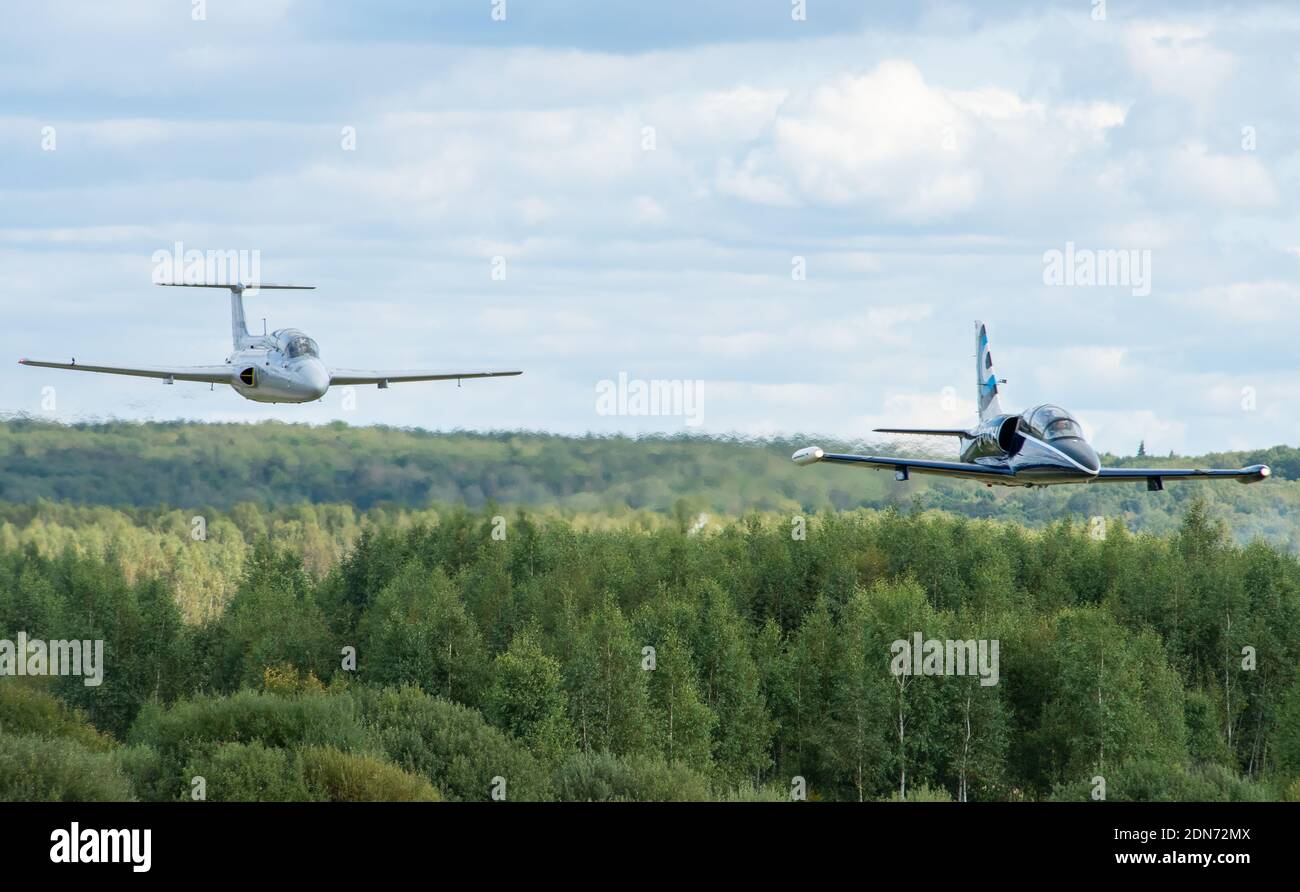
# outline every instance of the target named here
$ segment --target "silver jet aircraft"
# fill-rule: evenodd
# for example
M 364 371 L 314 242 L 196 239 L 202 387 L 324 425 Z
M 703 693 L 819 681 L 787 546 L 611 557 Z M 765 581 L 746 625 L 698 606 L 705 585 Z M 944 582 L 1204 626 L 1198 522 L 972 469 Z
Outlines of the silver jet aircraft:
M 331 385 L 351 385 L 374 384 L 383 389 L 394 383 L 522 375 L 520 370 L 358 370 L 326 367 L 321 360 L 317 343 L 300 330 L 288 328 L 258 336 L 250 335 L 246 325 L 243 302 L 244 290 L 311 290 L 315 286 L 275 285 L 234 285 L 186 284 L 175 287 L 229 288 L 231 295 L 233 351 L 224 364 L 207 366 L 153 366 L 121 367 L 80 363 L 74 358 L 68 363 L 23 359 L 19 363 L 30 366 L 163 379 L 166 384 L 182 381 L 228 384 L 246 399 L 267 403 L 303 403 L 320 399 Z
M 881 470 L 893 469 L 897 480 L 907 480 L 912 472 L 970 479 L 992 484 L 1029 487 L 1056 484 L 1136 481 L 1145 480 L 1149 491 L 1161 491 L 1165 479 L 1202 478 L 1229 478 L 1244 483 L 1255 483 L 1270 477 L 1270 467 L 1261 464 L 1239 469 L 1103 468 L 1075 418 L 1064 409 L 1046 403 L 1018 414 L 1003 414 L 998 397 L 999 390 L 984 323 L 975 322 L 979 424 L 970 429 L 923 429 L 879 428 L 876 432 L 957 437 L 960 443 L 960 461 L 954 462 L 892 457 L 827 453 L 817 446 L 800 449 L 791 458 L 800 466 L 823 462 L 849 464 Z

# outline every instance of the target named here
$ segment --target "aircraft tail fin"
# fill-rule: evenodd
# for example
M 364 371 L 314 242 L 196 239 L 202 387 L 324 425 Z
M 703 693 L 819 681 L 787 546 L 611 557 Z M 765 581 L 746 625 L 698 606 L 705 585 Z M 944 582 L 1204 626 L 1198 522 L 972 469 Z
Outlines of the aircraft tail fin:
M 224 288 L 230 290 L 231 296 L 232 338 L 234 349 L 238 350 L 248 345 L 253 340 L 247 328 L 243 300 L 244 291 L 256 292 L 264 289 L 277 290 L 313 290 L 316 286 L 269 284 L 234 285 L 207 283 L 156 283 L 170 287 Z
M 975 321 L 977 344 L 977 398 L 980 422 L 1002 414 L 999 398 L 999 382 L 993 364 L 986 327 L 981 321 Z

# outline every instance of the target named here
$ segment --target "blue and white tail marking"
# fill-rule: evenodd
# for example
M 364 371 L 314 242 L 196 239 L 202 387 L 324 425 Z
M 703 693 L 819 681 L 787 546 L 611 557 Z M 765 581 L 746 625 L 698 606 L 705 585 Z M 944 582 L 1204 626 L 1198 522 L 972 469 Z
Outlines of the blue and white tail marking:
M 986 327 L 982 322 L 976 320 L 975 325 L 977 336 L 977 383 L 979 418 L 984 421 L 1002 414 L 998 396 L 999 388 L 990 350 Z

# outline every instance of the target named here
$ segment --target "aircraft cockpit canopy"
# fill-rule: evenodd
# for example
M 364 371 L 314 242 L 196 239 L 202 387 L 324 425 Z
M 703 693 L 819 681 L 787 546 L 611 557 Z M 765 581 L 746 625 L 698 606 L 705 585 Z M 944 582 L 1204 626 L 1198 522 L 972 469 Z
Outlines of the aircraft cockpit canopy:
M 306 356 L 319 357 L 319 351 L 317 343 L 302 332 L 289 329 L 277 333 L 280 349 L 290 359 Z
M 1021 417 L 1022 428 L 1032 436 L 1045 440 L 1055 440 L 1065 438 L 1083 438 L 1082 430 L 1076 419 L 1065 410 L 1057 406 L 1045 404 L 1026 411 Z

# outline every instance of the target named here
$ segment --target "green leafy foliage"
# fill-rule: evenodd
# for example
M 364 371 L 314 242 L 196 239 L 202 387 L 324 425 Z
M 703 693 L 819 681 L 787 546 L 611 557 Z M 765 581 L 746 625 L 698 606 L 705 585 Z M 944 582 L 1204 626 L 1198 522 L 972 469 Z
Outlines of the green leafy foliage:
M 1168 533 L 1139 532 L 1113 517 L 1104 530 L 1066 518 L 1036 528 L 936 511 L 897 508 L 801 514 L 807 535 L 794 535 L 793 514 L 753 514 L 701 524 L 692 504 L 662 515 L 503 514 L 498 507 L 331 513 L 328 507 L 236 508 L 207 525 L 217 538 L 201 541 L 168 513 L 106 514 L 65 506 L 10 507 L 0 538 L 0 637 L 104 640 L 104 684 L 88 687 L 80 677 L 0 680 L 0 733 L 9 749 L 0 797 L 189 799 L 200 775 L 212 799 L 787 799 L 803 782 L 811 800 L 1088 798 L 1100 774 L 1113 798 L 1283 798 L 1300 786 L 1300 563 L 1287 550 L 1262 542 L 1237 545 L 1221 505 L 1194 502 Z M 999 643 L 997 684 L 973 674 L 900 674 L 893 670 L 896 647 L 917 635 L 937 641 Z M 229 558 L 229 592 L 203 604 L 210 591 L 206 547 Z M 58 756 L 27 779 L 37 739 Z M 325 431 L 298 431 L 307 445 Z
M 331 747 L 311 747 L 300 750 L 300 756 L 305 784 L 313 793 L 328 801 L 380 801 L 387 802 L 408 801 L 431 802 L 441 801 L 442 797 L 426 779 L 408 773 L 380 758 L 371 755 L 343 752 Z
M 409 772 L 425 776 L 450 799 L 466 801 L 488 801 L 500 786 L 497 777 L 505 780 L 505 798 L 516 800 L 549 799 L 549 779 L 542 765 L 521 744 L 487 723 L 479 711 L 429 695 L 415 687 L 366 692 L 362 697 L 362 713 L 373 742 L 391 760 Z
M 67 737 L 50 737 L 38 734 L 15 734 L 0 732 L 0 801 L 41 801 L 62 802 L 129 801 L 135 798 L 130 782 L 113 754 L 90 749 Z
M 558 661 L 544 652 L 535 632 L 527 630 L 516 635 L 507 650 L 496 657 L 492 671 L 493 683 L 488 695 L 486 712 L 497 726 L 528 745 L 533 754 L 550 765 L 558 761 L 574 749 L 574 733 L 568 718 L 561 666 Z
M 1260 536 L 1289 550 L 1300 549 L 1293 516 L 1300 510 L 1300 449 L 1285 447 L 1193 457 L 1101 456 L 1106 465 L 1154 467 L 1235 466 L 1264 462 L 1272 467 L 1274 480 L 1253 486 L 1176 484 L 1157 497 L 1147 496 L 1142 483 L 1020 491 L 930 477 L 896 485 L 889 475 L 842 468 L 801 469 L 788 460 L 794 449 L 815 442 L 834 451 L 866 451 L 878 454 L 919 455 L 916 441 L 851 443 L 810 436 L 765 440 L 696 436 L 568 436 L 521 432 L 432 432 L 418 429 L 282 423 L 109 422 L 66 425 L 24 416 L 0 421 L 0 502 L 13 503 L 0 517 L 21 528 L 43 499 L 126 509 L 184 506 L 168 522 L 188 536 L 192 514 L 229 513 L 250 542 L 277 527 L 304 551 L 304 564 L 319 569 L 342 553 L 330 534 L 356 527 L 355 511 L 421 509 L 434 505 L 462 505 L 476 511 L 492 503 L 642 522 L 649 511 L 676 528 L 699 513 L 735 517 L 750 511 L 790 513 L 908 506 L 918 496 L 929 506 L 975 518 L 998 518 L 1042 527 L 1064 516 L 1117 518 L 1134 529 L 1171 534 L 1189 503 L 1203 497 L 1232 520 L 1231 529 L 1240 543 Z M 260 529 L 242 514 L 250 507 L 285 507 L 300 523 L 271 521 Z M 312 530 L 306 503 L 329 506 L 318 531 Z M 221 523 L 209 523 L 210 541 L 238 533 Z M 196 572 L 208 562 L 190 549 Z M 97 509 L 72 507 L 86 517 Z
M 65 738 L 91 751 L 110 751 L 114 745 L 113 739 L 90 725 L 84 714 L 61 701 L 35 683 L 6 679 L 0 686 L 0 733 L 17 734 L 41 734 L 51 737 Z
M 127 737 L 131 743 L 148 747 L 157 760 L 157 767 L 148 770 L 160 779 L 157 794 L 169 800 L 188 793 L 192 777 L 203 772 L 186 770 L 198 760 L 224 771 L 233 771 L 238 778 L 246 757 L 252 778 L 267 777 L 274 760 L 289 758 L 281 754 L 299 746 L 328 745 L 343 750 L 359 749 L 367 742 L 350 696 L 325 694 L 284 697 L 244 689 L 227 697 L 203 695 L 178 702 L 168 708 L 152 705 L 143 710 Z M 264 756 L 261 751 L 232 750 L 228 756 L 219 755 L 226 744 L 255 744 L 280 755 Z M 281 765 L 286 773 L 291 768 Z
M 671 763 L 659 757 L 643 755 L 618 756 L 608 752 L 598 753 L 576 753 L 560 767 L 556 774 L 557 793 L 564 801 L 698 801 L 712 798 L 709 783 L 704 775 L 681 763 Z

